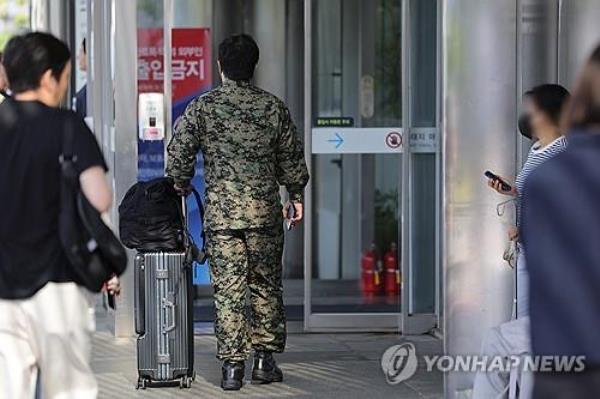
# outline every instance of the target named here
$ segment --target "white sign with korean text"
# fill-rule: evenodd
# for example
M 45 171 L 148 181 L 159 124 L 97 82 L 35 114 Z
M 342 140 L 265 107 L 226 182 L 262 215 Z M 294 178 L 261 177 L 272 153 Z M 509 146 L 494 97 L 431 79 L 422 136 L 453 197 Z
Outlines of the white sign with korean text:
M 358 153 L 401 153 L 403 149 L 403 133 L 401 128 L 331 128 L 312 128 L 312 153 L 317 154 Z
M 437 152 L 438 144 L 438 129 L 434 127 L 432 128 L 414 128 L 410 129 L 410 140 L 409 138 L 411 153 L 433 153 Z

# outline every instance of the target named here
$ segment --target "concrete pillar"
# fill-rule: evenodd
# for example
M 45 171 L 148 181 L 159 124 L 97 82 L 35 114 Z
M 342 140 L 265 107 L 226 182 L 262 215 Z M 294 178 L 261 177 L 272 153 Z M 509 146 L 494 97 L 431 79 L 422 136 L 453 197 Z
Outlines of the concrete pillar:
M 478 353 L 484 333 L 491 327 L 508 320 L 511 314 L 512 276 L 502 257 L 508 226 L 514 221 L 507 217 L 500 219 L 496 214 L 496 204 L 502 199 L 487 187 L 481 173 L 488 169 L 505 176 L 513 176 L 515 171 L 517 103 L 517 76 L 516 71 L 517 9 L 515 0 L 443 0 L 443 127 L 443 175 L 444 217 L 445 317 L 445 350 L 450 355 Z M 472 376 L 465 373 L 449 373 L 446 377 L 446 398 L 454 398 L 456 392 L 469 388 L 472 384 Z
M 285 73 L 286 94 L 285 99 L 298 130 L 299 136 L 304 137 L 304 81 L 303 77 L 304 71 L 304 31 L 303 0 L 287 0 L 286 20 Z M 286 234 L 286 241 L 284 253 L 284 278 L 302 278 L 304 271 L 304 224 L 294 229 Z M 311 223 L 308 214 L 304 223 Z
M 114 104 L 115 143 L 114 162 L 115 177 L 114 186 L 115 204 L 120 203 L 128 188 L 137 181 L 137 120 L 136 116 L 137 100 L 137 22 L 137 1 L 115 1 L 115 38 L 129 38 L 129 40 L 116 40 L 114 44 L 115 63 Z M 128 270 L 121 279 L 123 289 L 118 301 L 114 322 L 115 336 L 128 337 L 133 335 L 134 316 L 133 251 L 129 251 L 130 260 Z

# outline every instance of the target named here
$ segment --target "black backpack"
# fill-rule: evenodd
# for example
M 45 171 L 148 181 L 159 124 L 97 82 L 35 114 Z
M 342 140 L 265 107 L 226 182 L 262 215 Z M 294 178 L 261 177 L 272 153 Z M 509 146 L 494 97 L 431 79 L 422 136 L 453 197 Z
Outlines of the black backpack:
M 121 275 L 127 267 L 127 255 L 123 247 L 112 231 L 104 222 L 100 214 L 90 203 L 82 192 L 79 183 L 79 176 L 76 170 L 77 159 L 73 153 L 73 128 L 68 121 L 64 127 L 62 154 L 60 158 L 61 168 L 61 204 L 59 218 L 59 233 L 62 246 L 78 282 L 94 292 L 99 292 L 105 283 L 114 275 Z
M 120 225 L 120 237 L 122 242 L 126 247 L 142 252 L 178 252 L 186 250 L 187 233 L 182 209 L 181 198 L 175 190 L 172 179 L 164 177 L 144 182 L 138 182 L 129 189 L 119 207 Z M 194 189 L 194 194 L 203 220 L 203 207 L 198 193 Z

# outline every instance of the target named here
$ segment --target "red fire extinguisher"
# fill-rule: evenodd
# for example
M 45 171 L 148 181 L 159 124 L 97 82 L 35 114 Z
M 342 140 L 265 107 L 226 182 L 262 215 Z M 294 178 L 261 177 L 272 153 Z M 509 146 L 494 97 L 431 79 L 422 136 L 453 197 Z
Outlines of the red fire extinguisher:
M 397 252 L 397 246 L 395 242 L 391 242 L 389 250 L 384 256 L 383 262 L 384 264 L 384 289 L 387 294 L 396 294 L 399 292 L 399 288 L 401 281 L 401 277 L 399 269 L 398 257 Z
M 380 266 L 378 261 L 377 250 L 375 244 L 372 244 L 369 250 L 363 254 L 361 261 L 361 288 L 364 293 L 370 294 L 379 292 L 382 287 L 382 283 L 380 273 Z

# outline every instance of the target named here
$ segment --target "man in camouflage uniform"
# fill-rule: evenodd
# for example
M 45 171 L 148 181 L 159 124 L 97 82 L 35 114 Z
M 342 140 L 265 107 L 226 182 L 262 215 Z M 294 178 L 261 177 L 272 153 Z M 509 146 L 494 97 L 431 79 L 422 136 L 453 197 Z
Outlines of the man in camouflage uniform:
M 219 47 L 219 68 L 224 82 L 221 86 L 191 102 L 177 124 L 168 151 L 167 174 L 174 179 L 177 188 L 184 192 L 193 176 L 197 152 L 203 151 L 206 186 L 206 204 L 205 227 L 207 235 L 207 247 L 215 296 L 216 314 L 217 357 L 224 361 L 222 388 L 228 390 L 241 389 L 244 372 L 244 362 L 253 348 L 255 355 L 252 382 L 265 383 L 282 381 L 282 374 L 271 354 L 285 350 L 286 328 L 282 294 L 283 219 L 289 206 L 294 206 L 297 215 L 289 222 L 297 225 L 303 218 L 303 190 L 309 179 L 302 143 L 285 104 L 273 95 L 250 84 L 258 58 L 259 49 L 253 39 L 246 35 L 237 35 L 225 40 Z M 286 186 L 290 201 L 282 208 L 279 191 L 280 185 Z M 246 293 L 249 288 L 252 315 L 250 323 L 246 318 Z

